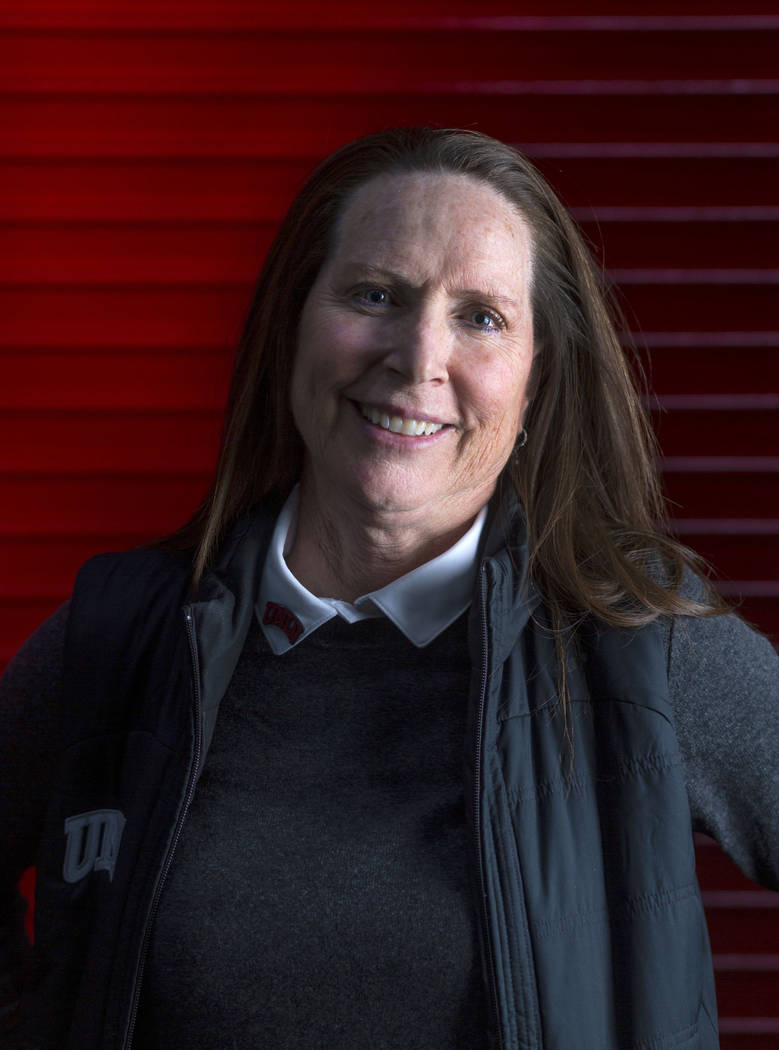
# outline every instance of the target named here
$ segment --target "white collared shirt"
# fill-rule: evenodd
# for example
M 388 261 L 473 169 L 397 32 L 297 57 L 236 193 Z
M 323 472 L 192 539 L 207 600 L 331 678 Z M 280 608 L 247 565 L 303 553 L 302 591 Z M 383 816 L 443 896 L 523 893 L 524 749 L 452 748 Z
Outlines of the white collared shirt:
M 476 554 L 488 507 L 482 508 L 469 530 L 447 551 L 381 588 L 359 597 L 352 603 L 336 599 L 317 597 L 301 584 L 288 568 L 285 559 L 295 533 L 300 487 L 296 486 L 285 503 L 277 520 L 265 562 L 256 610 L 261 627 L 274 653 L 280 655 L 292 648 L 323 624 L 338 614 L 350 624 L 369 617 L 387 616 L 415 646 L 420 648 L 429 644 L 469 607 L 476 570 Z

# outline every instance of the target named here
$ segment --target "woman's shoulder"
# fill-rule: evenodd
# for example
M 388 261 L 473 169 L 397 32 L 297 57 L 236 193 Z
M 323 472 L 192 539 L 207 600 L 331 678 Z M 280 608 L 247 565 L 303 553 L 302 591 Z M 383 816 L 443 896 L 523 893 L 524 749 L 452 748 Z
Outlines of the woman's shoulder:
M 130 639 L 137 634 L 140 625 L 165 623 L 187 601 L 191 578 L 191 560 L 183 553 L 156 548 L 138 548 L 122 552 L 99 554 L 88 560 L 77 573 L 70 605 L 67 639 L 67 653 L 94 653 L 98 662 L 102 662 L 102 654 L 109 650 L 122 651 Z
M 733 656 L 755 661 L 775 669 L 778 656 L 770 639 L 757 628 L 747 622 L 735 607 L 730 612 L 713 615 L 668 614 L 659 617 L 657 622 L 663 637 L 669 673 L 691 667 L 691 663 L 711 665 L 719 662 L 727 673 Z M 689 566 L 685 564 L 678 591 L 679 597 L 704 605 L 710 604 L 709 589 L 711 584 Z M 647 572 L 651 579 L 667 588 L 672 586 L 671 572 L 658 555 L 648 563 Z
M 159 546 L 144 546 L 121 551 L 99 553 L 90 558 L 82 565 L 77 574 L 74 595 L 80 586 L 103 585 L 113 580 L 125 582 L 129 580 L 156 581 L 160 587 L 188 580 L 192 570 L 192 552 Z
M 64 650 L 70 602 L 65 602 L 39 626 L 16 653 L 0 679 L 0 767 L 3 771 L 4 788 L 0 795 L 0 809 L 4 814 L 4 823 L 15 822 L 32 795 L 39 791 L 48 781 L 57 751 L 60 731 L 60 706 Z M 13 784 L 26 785 L 23 789 L 13 790 Z M 10 800 L 13 813 L 4 811 Z M 5 797 L 9 790 L 12 798 Z
M 779 808 L 779 779 L 776 775 L 779 716 L 779 657 L 770 639 L 734 612 L 711 616 L 678 615 L 664 618 L 669 690 L 684 768 L 694 827 L 712 836 L 750 878 L 764 885 L 779 889 L 779 826 L 769 818 Z M 691 570 L 687 569 L 679 592 L 685 597 L 705 602 L 706 584 Z
M 83 607 L 83 601 L 100 594 L 99 613 L 102 628 L 107 631 L 110 625 L 104 616 L 114 607 L 117 619 L 126 616 L 132 595 L 136 590 L 140 593 L 146 583 L 158 601 L 160 590 L 167 587 L 176 593 L 186 584 L 192 561 L 186 554 L 151 548 L 138 548 L 133 550 L 98 554 L 88 560 L 79 571 L 73 598 L 63 602 L 34 632 L 17 651 L 0 679 L 0 701 L 5 709 L 12 703 L 23 702 L 28 708 L 31 703 L 41 708 L 49 706 L 59 694 L 69 627 L 77 611 Z
M 0 681 L 0 694 L 5 701 L 12 695 L 38 699 L 59 689 L 70 605 L 70 601 L 65 601 L 51 614 L 19 648 L 6 669 Z
M 779 664 L 779 657 L 770 639 L 742 616 L 737 608 L 733 608 L 729 613 L 699 616 L 681 614 L 662 618 L 662 626 L 666 642 L 669 676 L 698 674 L 721 675 L 726 682 L 747 671 L 775 675 Z M 680 596 L 701 603 L 707 603 L 707 584 L 691 569 L 686 566 L 679 590 Z

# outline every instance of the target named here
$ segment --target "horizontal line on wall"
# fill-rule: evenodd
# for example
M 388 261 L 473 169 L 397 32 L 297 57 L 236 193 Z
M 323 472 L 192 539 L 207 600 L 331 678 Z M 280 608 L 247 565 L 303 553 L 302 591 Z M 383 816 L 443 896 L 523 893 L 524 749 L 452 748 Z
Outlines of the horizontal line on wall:
M 529 156 L 553 159 L 592 157 L 604 158 L 619 157 L 689 157 L 694 158 L 717 157 L 770 157 L 779 156 L 779 143 L 769 142 L 619 142 L 562 142 L 538 143 L 515 140 L 513 144 Z
M 568 211 L 580 221 L 617 222 L 639 223 L 644 222 L 766 222 L 779 221 L 779 206 L 769 205 L 745 206 L 705 206 L 701 207 L 689 206 L 676 207 L 656 206 L 608 206 L 590 205 L 568 207 Z
M 253 288 L 254 281 L 214 280 L 192 281 L 172 281 L 163 285 L 157 282 L 112 280 L 104 283 L 59 281 L 48 283 L 44 286 L 38 281 L 24 281 L 10 285 L 0 282 L 0 288 L 11 287 L 16 291 L 39 291 L 43 289 L 47 292 L 78 292 L 97 287 L 101 292 L 115 290 L 125 290 L 158 292 L 162 290 L 169 292 L 178 290 L 185 291 L 204 286 L 222 291 L 231 290 L 243 292 Z
M 779 346 L 779 331 L 766 331 L 736 332 L 720 331 L 698 332 L 668 332 L 637 331 L 629 333 L 631 341 L 651 348 L 680 347 L 696 346 L 703 347 L 746 347 Z
M 0 482 L 4 479 L 16 483 L 23 481 L 42 483 L 47 480 L 60 482 L 67 480 L 87 480 L 91 483 L 102 478 L 107 481 L 124 483 L 133 480 L 143 482 L 167 478 L 173 481 L 191 482 L 203 478 L 207 483 L 213 476 L 213 471 L 204 471 L 202 467 L 181 465 L 176 468 L 157 472 L 151 469 L 141 472 L 136 464 L 127 470 L 117 469 L 110 473 L 106 471 L 105 466 L 102 464 L 93 472 L 65 467 L 61 473 L 52 474 L 51 468 L 38 470 L 34 467 L 25 467 L 14 470 L 7 468 L 0 472 Z
M 687 394 L 662 395 L 652 394 L 647 397 L 642 396 L 641 400 L 648 408 L 660 408 L 672 410 L 704 411 L 713 410 L 719 411 L 726 410 L 767 410 L 779 408 L 779 393 L 769 394 Z
M 32 607 L 41 606 L 45 604 L 59 604 L 67 600 L 71 597 L 71 591 L 58 591 L 31 595 L 29 594 L 22 594 L 12 595 L 6 594 L 0 595 L 0 608 L 4 607 Z
M 322 153 L 313 152 L 308 154 L 302 153 L 293 155 L 287 154 L 260 156 L 252 155 L 223 157 L 211 155 L 174 155 L 167 157 L 156 155 L 142 155 L 134 154 L 123 156 L 112 154 L 84 157 L 68 155 L 42 157 L 35 155 L 22 158 L 9 155 L 3 157 L 3 164 L 44 167 L 54 164 L 58 167 L 81 169 L 85 166 L 98 169 L 113 168 L 174 168 L 185 169 L 193 166 L 201 168 L 217 169 L 241 166 L 255 169 L 266 167 L 288 167 L 313 166 L 324 157 Z
M 713 80 L 660 80 L 580 79 L 563 80 L 547 79 L 521 80 L 517 79 L 483 80 L 414 79 L 409 76 L 402 80 L 390 77 L 383 83 L 375 77 L 363 81 L 357 78 L 349 86 L 340 84 L 329 92 L 325 84 L 317 93 L 324 98 L 331 94 L 347 98 L 354 94 L 363 95 L 367 89 L 375 97 L 413 94 L 531 96 L 556 95 L 626 96 L 687 95 L 771 95 L 779 93 L 779 80 L 736 78 Z M 7 86 L 0 91 L 0 98 L 7 100 L 44 101 L 50 99 L 64 100 L 111 99 L 210 100 L 272 98 L 278 95 L 287 98 L 311 96 L 311 86 L 292 87 L 286 84 L 276 90 L 268 85 L 253 91 L 214 87 L 207 90 L 183 87 L 176 89 L 96 87 L 91 90 L 43 87 L 39 90 L 23 89 Z
M 49 482 L 71 481 L 112 482 L 117 480 L 117 475 L 109 470 L 96 470 L 92 471 L 67 469 L 59 471 L 40 471 L 28 477 L 37 484 Z M 145 469 L 143 470 L 129 470 L 121 474 L 122 483 L 142 482 L 150 479 L 158 481 L 175 481 L 183 476 L 181 470 L 163 470 Z M 185 480 L 189 482 L 196 478 L 206 482 L 211 480 L 214 471 L 200 469 L 186 472 Z M 0 469 L 0 483 L 5 479 L 19 481 L 20 472 Z M 24 478 L 25 472 L 20 473 Z
M 0 527 L 0 545 L 17 543 L 46 545 L 51 543 L 98 544 L 103 551 L 114 549 L 128 549 L 134 546 L 139 546 L 161 537 L 165 533 L 159 528 L 148 528 L 132 534 L 122 535 L 113 530 L 91 529 L 79 524 L 68 532 L 61 529 L 22 533 L 17 530 L 5 531 Z M 186 518 L 182 514 L 181 524 Z
M 732 31 L 737 29 L 760 30 L 779 28 L 779 16 L 767 15 L 711 15 L 705 16 L 652 15 L 526 16 L 512 15 L 463 18 L 454 17 L 435 19 L 438 26 L 457 25 L 478 28 L 557 31 L 563 30 L 598 31 L 632 30 L 637 31 Z
M 120 418 L 131 424 L 136 420 L 146 418 L 177 420 L 190 420 L 195 418 L 197 422 L 211 422 L 220 420 L 224 411 L 227 389 L 227 382 L 220 384 L 220 391 L 192 396 L 185 405 L 179 401 L 175 392 L 170 392 L 168 400 L 143 400 L 143 393 L 137 394 L 126 400 L 95 397 L 81 401 L 75 400 L 79 395 L 77 390 L 73 395 L 73 400 L 55 395 L 51 400 L 38 400 L 34 391 L 25 400 L 15 398 L 13 393 L 0 396 L 0 411 L 6 420 L 23 420 L 32 417 L 58 423 L 72 424 L 80 422 L 88 424 Z M 121 383 L 120 377 L 114 382 Z
M 231 345 L 216 345 L 210 346 L 163 345 L 157 346 L 69 346 L 59 346 L 44 345 L 36 346 L 0 345 L 0 357 L 20 354 L 26 357 L 37 355 L 51 355 L 65 358 L 74 354 L 100 359 L 118 354 L 122 356 L 156 357 L 160 355 L 167 357 L 225 357 L 230 361 L 234 358 L 235 347 Z
M 769 890 L 755 889 L 757 890 L 702 890 L 701 895 L 703 903 L 706 908 L 727 908 L 739 910 L 746 909 L 779 909 L 779 894 L 775 894 Z
M 66 19 L 71 12 L 37 15 L 33 29 L 30 21 L 7 10 L 0 18 L 0 31 L 13 35 L 40 33 L 44 34 L 106 36 L 121 32 L 134 35 L 173 35 L 186 37 L 255 35 L 294 30 L 300 32 L 335 33 L 347 30 L 369 32 L 375 28 L 428 29 L 459 29 L 493 31 L 558 32 L 679 32 L 702 31 L 719 33 L 737 30 L 756 31 L 779 28 L 779 16 L 769 14 L 733 15 L 496 15 L 489 16 L 417 14 L 411 15 L 384 13 L 358 17 L 331 7 L 322 8 L 321 12 L 304 11 L 294 8 L 297 17 L 283 21 L 283 13 L 264 11 L 261 5 L 251 23 L 245 24 L 242 12 L 229 11 L 230 26 L 209 21 L 206 14 L 194 12 L 187 16 L 193 21 L 200 16 L 201 25 L 191 26 L 170 18 L 170 11 L 162 8 L 156 20 L 143 21 L 145 13 L 141 8 L 130 17 L 112 4 L 105 7 L 105 17 L 111 20 L 104 27 L 99 24 L 102 11 L 89 11 L 90 24 L 85 26 L 76 22 L 55 24 L 55 18 Z
M 593 79 L 569 80 L 515 80 L 451 82 L 444 81 L 424 85 L 424 89 L 449 93 L 539 95 L 550 94 L 591 95 L 687 95 L 776 94 L 779 90 L 779 81 L 772 79 L 731 78 L 716 80 L 620 80 L 616 79 L 598 80 Z
M 627 284 L 779 284 L 779 269 L 744 269 L 702 268 L 617 268 L 605 270 L 608 279 Z
M 27 545 L 44 545 L 51 542 L 80 543 L 91 544 L 96 536 L 107 543 L 120 543 L 128 545 L 135 543 L 141 544 L 148 541 L 148 532 L 137 531 L 123 532 L 108 529 L 91 532 L 66 532 L 55 530 L 37 533 L 31 533 L 26 531 L 10 530 L 5 531 L 0 528 L 0 543 Z
M 772 457 L 748 456 L 718 457 L 695 457 L 660 457 L 659 466 L 663 471 L 677 473 L 779 473 L 779 456 Z
M 375 77 L 365 82 L 355 80 L 351 85 L 339 84 L 329 90 L 325 84 L 317 92 L 317 99 L 337 98 L 346 100 L 369 93 L 372 99 L 392 98 L 396 96 L 475 96 L 669 96 L 767 96 L 779 94 L 779 81 L 737 79 L 713 81 L 541 80 L 460 81 L 450 80 L 414 80 L 409 77 L 380 83 Z M 258 90 L 210 89 L 141 89 L 95 88 L 91 90 L 45 89 L 38 91 L 5 87 L 0 93 L 4 102 L 91 101 L 131 100 L 169 102 L 238 102 L 263 100 L 310 98 L 311 86 L 299 87 L 285 84 L 278 88 L 264 86 Z
M 675 518 L 669 520 L 666 524 L 669 530 L 677 534 L 722 535 L 746 535 L 779 534 L 779 519 L 715 519 L 711 518 L 697 519 L 692 518 L 688 519 Z
M 757 953 L 753 954 L 743 953 L 717 953 L 712 956 L 715 968 L 719 970 L 734 970 L 779 971 L 779 954 Z
M 766 1034 L 779 1034 L 779 1018 L 739 1017 L 718 1017 L 718 1027 L 721 1034 L 737 1035 Z
M 728 596 L 761 597 L 779 597 L 779 580 L 758 580 L 740 581 L 722 580 L 718 579 L 714 581 L 717 590 L 724 595 Z

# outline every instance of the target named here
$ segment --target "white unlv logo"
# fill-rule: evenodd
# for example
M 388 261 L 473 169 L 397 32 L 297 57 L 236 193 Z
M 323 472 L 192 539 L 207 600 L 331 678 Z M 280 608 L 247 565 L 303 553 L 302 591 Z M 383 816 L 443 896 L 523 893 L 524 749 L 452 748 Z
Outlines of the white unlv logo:
M 107 870 L 111 881 L 125 823 L 125 816 L 119 810 L 101 809 L 73 816 L 65 819 L 66 846 L 63 873 L 65 881 L 71 883 L 77 882 L 91 871 Z

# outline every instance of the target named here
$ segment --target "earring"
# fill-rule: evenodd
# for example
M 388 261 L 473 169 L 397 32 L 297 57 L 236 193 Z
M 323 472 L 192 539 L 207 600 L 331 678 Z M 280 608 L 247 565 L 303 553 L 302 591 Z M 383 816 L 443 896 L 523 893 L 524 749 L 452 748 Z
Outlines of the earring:
M 527 444 L 528 436 L 526 429 L 523 427 L 517 440 L 514 447 L 515 451 L 516 451 L 522 448 Z

